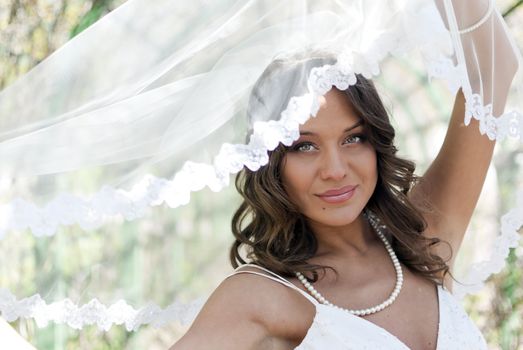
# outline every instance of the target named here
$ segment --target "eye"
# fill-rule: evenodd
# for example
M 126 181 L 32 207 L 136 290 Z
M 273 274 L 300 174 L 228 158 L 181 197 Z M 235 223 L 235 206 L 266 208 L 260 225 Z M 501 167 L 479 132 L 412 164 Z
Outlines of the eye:
M 365 135 L 361 134 L 354 134 L 349 136 L 345 139 L 345 143 L 351 144 L 354 143 L 363 143 L 366 139 Z
M 303 142 L 297 144 L 291 148 L 291 151 L 296 152 L 302 152 L 304 153 L 313 151 L 317 148 L 312 143 L 308 142 Z

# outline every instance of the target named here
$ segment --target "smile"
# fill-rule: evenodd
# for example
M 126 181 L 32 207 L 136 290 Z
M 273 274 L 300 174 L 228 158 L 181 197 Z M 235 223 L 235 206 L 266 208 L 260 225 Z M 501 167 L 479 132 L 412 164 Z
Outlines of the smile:
M 316 196 L 320 197 L 319 198 L 328 203 L 341 203 L 348 200 L 349 199 L 354 195 L 355 190 L 357 186 L 346 186 L 340 189 L 330 190 Z

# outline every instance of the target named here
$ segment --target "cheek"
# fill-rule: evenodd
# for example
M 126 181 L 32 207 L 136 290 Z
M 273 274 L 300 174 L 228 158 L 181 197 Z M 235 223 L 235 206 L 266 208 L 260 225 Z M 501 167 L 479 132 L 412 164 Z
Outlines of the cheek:
M 367 179 L 368 184 L 374 188 L 377 182 L 378 176 L 378 172 L 377 155 L 374 149 L 370 149 L 366 155 L 364 159 L 362 159 L 362 163 L 361 172 L 363 177 Z
M 377 174 L 377 155 L 375 151 L 371 148 L 366 152 L 365 159 L 365 164 L 366 168 L 370 175 L 371 174 Z
M 351 154 L 350 159 L 348 163 L 353 176 L 355 176 L 357 180 L 361 181 L 365 186 L 367 188 L 374 185 L 377 181 L 378 174 L 377 165 L 377 157 L 376 153 L 372 147 L 368 146 L 369 147 L 362 148 L 359 152 Z
M 286 160 L 282 168 L 282 183 L 292 202 L 299 205 L 300 201 L 300 196 L 304 196 L 309 191 L 313 176 L 310 167 L 304 166 L 303 162 L 300 162 L 293 159 L 286 159 Z

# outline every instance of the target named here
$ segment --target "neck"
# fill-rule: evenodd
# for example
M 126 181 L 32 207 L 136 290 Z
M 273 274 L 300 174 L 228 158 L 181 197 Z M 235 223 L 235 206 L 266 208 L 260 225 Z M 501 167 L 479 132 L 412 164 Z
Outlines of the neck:
M 347 225 L 338 227 L 326 226 L 316 222 L 308 222 L 314 233 L 318 243 L 318 249 L 316 257 L 338 257 L 364 256 L 371 246 L 377 242 L 378 238 L 367 220 L 360 214 L 354 221 Z

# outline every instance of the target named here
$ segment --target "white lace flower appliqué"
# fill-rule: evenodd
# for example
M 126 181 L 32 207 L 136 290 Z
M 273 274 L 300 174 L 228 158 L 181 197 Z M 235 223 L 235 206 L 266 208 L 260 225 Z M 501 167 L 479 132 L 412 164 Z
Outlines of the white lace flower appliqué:
M 5 289 L 0 289 L 0 314 L 6 321 L 11 322 L 19 318 L 33 318 L 39 327 L 44 327 L 50 322 L 65 324 L 74 329 L 80 329 L 88 325 L 95 325 L 100 329 L 106 331 L 110 329 L 112 325 L 124 325 L 128 331 L 133 331 L 146 324 L 151 324 L 156 327 L 160 327 L 177 320 L 181 321 L 182 325 L 189 325 L 193 320 L 203 305 L 203 297 L 187 304 L 176 302 L 163 309 L 154 303 L 150 303 L 139 309 L 135 309 L 124 301 L 120 300 L 109 306 L 106 306 L 95 299 L 83 305 L 77 305 L 69 299 L 66 299 L 48 304 L 37 294 L 17 301 L 15 296 Z

